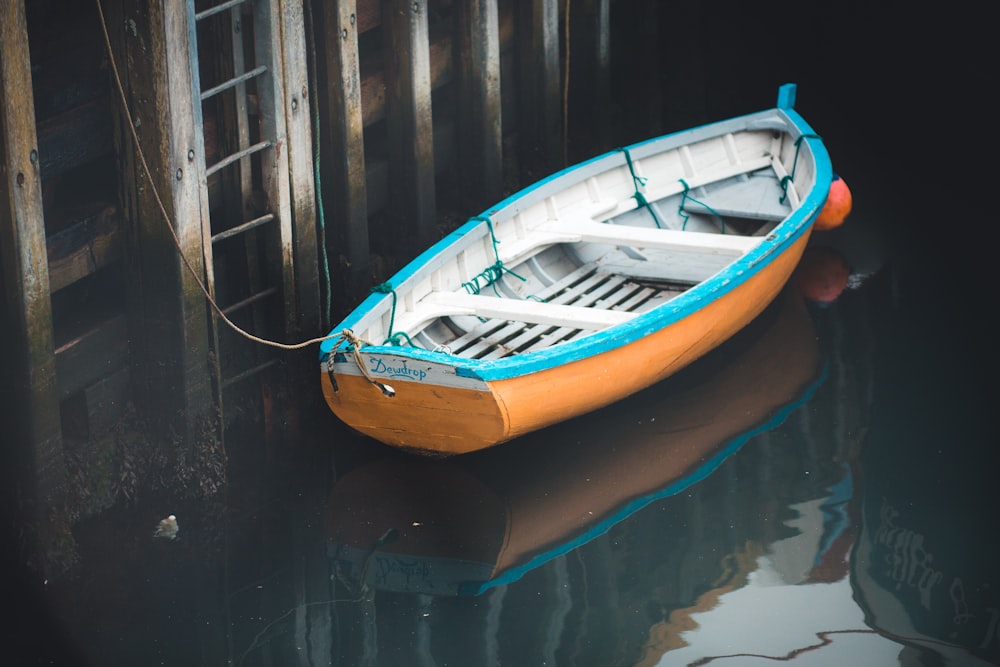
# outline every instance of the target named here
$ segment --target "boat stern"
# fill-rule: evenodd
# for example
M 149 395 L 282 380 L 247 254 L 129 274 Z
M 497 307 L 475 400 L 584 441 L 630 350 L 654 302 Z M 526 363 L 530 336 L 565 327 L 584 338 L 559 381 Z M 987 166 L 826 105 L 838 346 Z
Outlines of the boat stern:
M 322 361 L 320 377 L 324 398 L 335 415 L 353 429 L 386 444 L 427 454 L 446 456 L 483 449 L 510 439 L 506 412 L 488 385 L 480 379 L 458 375 L 455 365 L 410 356 L 392 347 L 373 346 L 354 353 L 334 352 Z

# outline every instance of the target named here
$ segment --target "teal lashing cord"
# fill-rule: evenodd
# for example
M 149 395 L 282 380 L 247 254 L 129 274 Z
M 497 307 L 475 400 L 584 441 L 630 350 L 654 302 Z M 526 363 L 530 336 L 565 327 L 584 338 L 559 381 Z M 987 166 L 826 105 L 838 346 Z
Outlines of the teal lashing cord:
M 794 182 L 794 178 L 796 170 L 801 144 L 804 139 L 810 138 L 819 139 L 820 137 L 815 134 L 802 134 L 795 140 L 794 144 L 796 148 L 792 169 L 790 173 L 781 179 L 780 184 L 783 192 L 782 196 L 778 202 L 784 204 L 788 194 L 787 189 L 790 182 Z
M 470 221 L 477 220 L 486 222 L 490 233 L 495 259 L 494 265 L 489 266 L 469 281 L 462 284 L 463 288 L 470 294 L 479 294 L 484 286 L 492 286 L 494 293 L 498 296 L 502 296 L 497 289 L 497 281 L 506 273 L 511 275 L 523 281 L 527 280 L 505 266 L 499 256 L 497 247 L 500 243 L 495 235 L 492 221 L 488 216 L 480 215 L 472 217 Z
M 393 332 L 395 315 L 397 304 L 397 295 L 391 283 L 387 282 L 370 288 L 370 293 L 390 294 L 392 298 L 392 305 L 390 315 L 389 334 L 382 343 L 400 347 L 404 341 L 412 347 L 416 347 L 408 335 L 404 331 Z
M 648 179 L 637 175 L 635 171 L 632 159 L 628 148 L 619 148 L 624 154 L 632 178 L 635 191 L 632 197 L 637 201 L 638 207 L 644 207 L 649 211 L 652 216 L 657 228 L 663 228 L 664 226 L 659 216 L 655 210 L 645 197 L 640 188 L 645 185 Z
M 688 184 L 683 178 L 679 182 L 684 186 L 683 195 L 678 210 L 678 214 L 683 220 L 681 229 L 685 230 L 690 215 L 684 212 L 684 204 L 689 201 L 703 207 L 720 220 L 722 234 L 726 234 L 726 228 L 725 221 L 722 216 L 707 204 L 690 196 L 689 194 L 690 188 Z

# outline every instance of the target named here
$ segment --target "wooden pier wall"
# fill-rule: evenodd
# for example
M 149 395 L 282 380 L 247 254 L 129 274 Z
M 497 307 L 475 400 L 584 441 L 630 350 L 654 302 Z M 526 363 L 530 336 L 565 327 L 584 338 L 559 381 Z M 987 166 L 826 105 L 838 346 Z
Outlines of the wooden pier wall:
M 233 320 L 256 335 L 288 343 L 316 336 L 423 247 L 512 190 L 578 159 L 660 131 L 656 85 L 639 92 L 613 87 L 616 71 L 631 83 L 635 57 L 655 57 L 657 2 L 613 3 L 608 0 L 338 0 L 248 0 L 236 9 L 213 13 L 222 0 L 182 3 L 165 0 L 15 0 L 0 7 L 0 172 L 0 265 L 2 272 L 3 400 L 12 482 L 26 482 L 31 524 L 52 526 L 42 552 L 79 517 L 134 495 L 154 477 L 209 495 L 225 483 L 225 425 L 238 418 L 273 420 L 275 396 L 297 402 L 312 379 L 314 348 L 294 352 L 267 350 L 232 333 L 206 299 L 201 282 Z M 252 170 L 249 143 L 268 126 L 277 133 Z M 253 66 L 267 74 L 225 85 Z M 620 97 L 632 93 L 649 102 L 645 111 Z M 111 47 L 107 52 L 98 8 L 103 12 Z M 227 176 L 229 162 L 241 170 Z

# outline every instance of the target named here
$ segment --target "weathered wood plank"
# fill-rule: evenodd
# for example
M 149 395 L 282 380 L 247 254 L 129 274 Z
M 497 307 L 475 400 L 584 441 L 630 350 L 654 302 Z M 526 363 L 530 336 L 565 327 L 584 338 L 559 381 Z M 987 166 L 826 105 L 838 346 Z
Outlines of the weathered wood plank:
M 578 285 L 560 294 L 558 298 L 546 300 L 547 304 L 556 303 L 581 308 L 611 310 L 611 304 L 599 303 L 617 290 L 632 288 L 623 277 L 597 273 L 594 280 L 585 281 L 590 286 Z M 550 330 L 550 324 L 536 325 L 530 327 L 516 337 L 505 342 L 504 346 L 480 357 L 484 359 L 500 358 L 509 354 L 522 352 L 533 343 L 537 346 L 544 347 L 587 328 L 581 326 L 575 321 L 569 325 Z M 548 343 L 542 342 L 543 337 Z
M 761 243 L 761 237 L 750 237 L 731 234 L 717 234 L 666 229 L 574 221 L 567 223 L 552 223 L 539 226 L 537 231 L 553 235 L 543 239 L 547 244 L 558 238 L 559 242 L 592 242 L 634 247 L 738 257 Z
M 523 179 L 530 182 L 562 165 L 562 105 L 561 76 L 559 65 L 559 26 L 558 0 L 529 0 L 518 4 L 518 68 L 520 80 L 521 102 L 519 106 L 518 133 L 519 152 Z
M 625 322 L 636 316 L 632 313 L 577 306 L 557 304 L 528 300 L 509 299 L 485 295 L 435 292 L 428 295 L 421 301 L 421 305 L 428 304 L 430 311 L 438 311 L 446 314 L 467 315 L 557 326 L 567 326 L 579 329 L 601 329 Z M 421 315 L 419 309 L 413 315 Z
M 289 179 L 289 152 L 285 109 L 288 104 L 282 66 L 282 55 L 276 41 L 281 38 L 281 21 L 276 2 L 254 2 L 254 44 L 256 63 L 268 66 L 269 74 L 258 80 L 259 110 L 262 136 L 274 141 L 274 148 L 261 153 L 261 170 L 264 187 L 271 209 L 277 217 L 277 225 L 267 231 L 271 241 L 280 249 L 280 253 L 267 253 L 273 276 L 281 276 L 281 289 L 283 293 L 284 333 L 288 339 L 298 335 L 298 319 L 295 306 L 297 289 L 294 262 L 294 246 L 292 230 L 292 218 L 291 185 Z
M 417 0 L 403 5 L 393 0 L 383 0 L 383 50 L 385 55 L 388 137 L 390 176 L 395 192 L 389 203 L 387 216 L 390 223 L 399 233 L 394 240 L 397 255 L 401 258 L 412 256 L 415 248 L 426 247 L 435 237 L 436 209 L 435 188 L 428 17 L 426 0 Z
M 179 434 L 190 444 L 199 440 L 204 422 L 215 423 L 216 403 L 212 390 L 209 344 L 209 322 L 204 293 L 181 257 L 186 258 L 197 277 L 206 275 L 202 249 L 203 225 L 208 213 L 203 209 L 195 159 L 204 155 L 204 140 L 200 132 L 200 104 L 195 104 L 189 60 L 190 50 L 186 5 L 166 0 L 154 0 L 144 3 L 115 0 L 104 3 L 113 53 L 123 79 L 131 115 L 141 146 L 135 146 L 121 103 L 114 104 L 119 152 L 123 159 L 123 216 L 132 222 L 125 227 L 126 286 L 133 345 L 133 384 L 138 404 L 160 430 Z M 149 179 L 141 163 L 140 149 L 152 173 Z M 166 220 L 154 195 L 154 186 L 166 210 Z M 129 26 L 125 31 L 113 26 Z
M 38 151 L 43 179 L 51 179 L 111 153 L 113 149 L 112 128 L 106 102 L 99 100 L 93 100 L 55 116 L 47 118 L 38 123 Z
M 486 340 L 486 345 L 480 346 L 480 342 L 488 336 L 498 340 L 509 338 L 524 328 L 524 323 L 518 322 L 514 322 L 490 334 L 490 330 L 497 328 L 491 323 L 481 323 L 474 326 L 464 334 L 449 343 L 449 347 L 455 352 L 461 352 L 463 356 L 477 356 L 480 350 L 493 344 L 490 340 Z M 566 287 L 579 281 L 589 284 L 604 279 L 607 274 L 595 274 L 597 268 L 595 264 L 589 263 L 581 266 L 558 281 L 539 291 L 535 297 L 550 303 L 564 303 L 566 299 L 562 294 Z
M 361 79 L 361 103 L 364 127 L 368 127 L 385 118 L 385 81 L 383 69 L 379 68 L 366 72 Z M 450 35 L 432 35 L 430 43 L 431 87 L 436 90 L 453 81 L 454 75 L 453 41 Z M 514 13 L 510 11 L 499 15 L 499 40 L 501 53 L 511 47 L 515 41 L 515 28 Z M 504 94 L 503 101 L 514 99 L 514 95 Z
M 47 253 L 50 283 L 50 288 L 53 293 L 93 273 L 121 258 L 120 222 L 117 208 L 114 204 L 95 203 L 62 213 L 73 221 L 65 225 L 56 225 L 65 229 L 47 238 Z
M 380 0 L 362 0 L 356 3 L 356 9 L 350 10 L 356 13 L 356 22 L 358 34 L 362 34 L 379 26 L 381 22 L 381 17 L 382 9 Z
M 9 462 L 27 465 L 28 471 L 17 470 L 26 481 L 30 505 L 36 509 L 32 519 L 38 526 L 38 543 L 32 546 L 42 553 L 46 550 L 52 511 L 59 506 L 65 471 L 62 449 L 59 406 L 56 391 L 56 375 L 40 174 L 26 22 L 23 2 L 2 2 L 0 6 L 0 262 L 3 297 L 9 331 L 0 333 L 3 343 L 10 346 L 11 366 L 3 371 L 0 383 L 0 398 L 10 403 L 15 418 L 4 438 Z
M 496 2 L 489 0 L 458 0 L 456 4 L 457 44 L 459 66 L 458 163 L 467 166 L 459 171 L 463 177 L 461 188 L 464 195 L 462 205 L 466 210 L 481 210 L 500 198 L 502 183 L 502 137 L 500 59 L 500 37 Z
M 282 50 L 280 54 L 286 92 L 284 99 L 288 146 L 288 155 L 293 233 L 293 249 L 296 290 L 296 301 L 285 305 L 295 315 L 296 334 L 306 333 L 313 334 L 319 330 L 319 306 L 320 292 L 318 266 L 316 191 L 311 130 L 315 93 L 310 84 L 306 41 L 304 29 L 305 19 L 302 0 L 281 0 L 279 21 Z
M 320 140 L 322 181 L 328 184 L 324 189 L 323 198 L 327 203 L 328 247 L 341 255 L 345 275 L 338 291 L 338 299 L 352 304 L 370 285 L 369 275 L 370 259 L 363 126 L 361 84 L 356 7 L 353 0 L 322 3 L 322 16 L 316 16 L 319 30 L 315 31 L 321 52 L 327 54 L 324 60 L 325 96 L 323 107 L 327 108 L 323 133 Z

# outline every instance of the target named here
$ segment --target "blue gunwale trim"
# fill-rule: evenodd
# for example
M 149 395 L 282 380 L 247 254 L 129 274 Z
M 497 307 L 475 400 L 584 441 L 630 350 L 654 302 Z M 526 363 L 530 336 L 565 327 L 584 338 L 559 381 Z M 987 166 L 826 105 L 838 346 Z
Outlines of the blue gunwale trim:
M 833 173 L 826 148 L 805 120 L 792 108 L 785 106 L 642 141 L 626 147 L 633 152 L 648 144 L 669 140 L 681 146 L 685 137 L 693 133 L 747 120 L 765 123 L 779 121 L 794 139 L 803 134 L 814 157 L 816 186 L 809 192 L 799 208 L 771 232 L 759 245 L 725 269 L 670 301 L 623 324 L 612 327 L 578 340 L 535 352 L 489 361 L 461 358 L 444 353 L 405 346 L 373 345 L 363 347 L 366 354 L 387 354 L 448 364 L 455 367 L 457 375 L 479 379 L 485 382 L 510 379 L 556 367 L 623 347 L 675 323 L 696 312 L 706 303 L 725 296 L 759 272 L 807 232 L 826 200 Z M 432 260 L 454 244 L 463 243 L 476 228 L 487 226 L 482 220 L 473 218 L 427 249 L 394 276 L 389 282 L 397 286 L 421 272 Z M 515 205 L 548 184 L 588 165 L 615 157 L 623 161 L 622 150 L 616 149 L 562 170 L 530 185 L 483 212 L 481 216 L 489 216 Z M 361 319 L 381 306 L 388 307 L 389 295 L 376 293 L 370 295 L 330 332 L 332 336 L 345 329 L 353 329 Z M 320 360 L 324 363 L 334 343 L 332 339 L 320 344 Z M 779 93 L 779 103 L 788 96 L 784 86 Z

